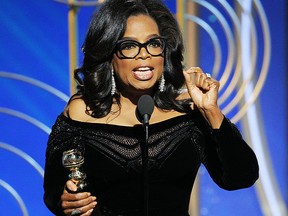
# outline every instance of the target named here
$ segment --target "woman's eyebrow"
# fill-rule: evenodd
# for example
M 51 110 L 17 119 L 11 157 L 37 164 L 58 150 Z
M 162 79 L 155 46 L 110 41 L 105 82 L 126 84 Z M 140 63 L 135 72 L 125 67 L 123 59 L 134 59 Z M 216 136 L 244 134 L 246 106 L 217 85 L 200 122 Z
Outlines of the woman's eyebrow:
M 138 41 L 139 42 L 136 37 L 131 37 L 128 36 L 124 37 L 120 39 L 121 41 L 124 40 L 129 40 Z M 161 36 L 157 34 L 150 34 L 152 35 L 148 35 L 146 39 L 146 41 L 147 41 L 153 38 Z

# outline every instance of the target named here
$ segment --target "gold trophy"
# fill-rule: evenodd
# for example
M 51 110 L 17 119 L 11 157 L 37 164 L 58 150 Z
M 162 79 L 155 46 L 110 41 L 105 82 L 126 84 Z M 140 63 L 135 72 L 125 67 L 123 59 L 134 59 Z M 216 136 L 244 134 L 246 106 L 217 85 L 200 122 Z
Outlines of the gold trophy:
M 62 163 L 65 168 L 70 170 L 72 172 L 69 174 L 69 178 L 75 183 L 77 187 L 77 191 L 75 192 L 83 191 L 83 190 L 87 185 L 88 184 L 84 181 L 86 177 L 86 174 L 82 172 L 81 171 L 81 166 L 84 162 L 84 157 L 80 151 L 76 149 L 72 149 L 63 152 Z

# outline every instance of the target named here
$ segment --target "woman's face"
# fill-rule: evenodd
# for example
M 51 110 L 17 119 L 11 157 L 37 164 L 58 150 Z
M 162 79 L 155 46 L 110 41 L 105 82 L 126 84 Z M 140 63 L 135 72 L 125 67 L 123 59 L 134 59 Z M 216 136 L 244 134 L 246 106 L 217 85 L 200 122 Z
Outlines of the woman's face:
M 119 58 L 115 53 L 112 61 L 115 73 L 119 79 L 124 91 L 137 94 L 140 91 L 151 91 L 160 78 L 162 74 L 164 65 L 164 59 L 163 55 L 153 56 L 146 51 L 145 47 L 142 47 L 138 55 L 131 59 Z M 160 36 L 158 27 L 156 23 L 150 16 L 144 15 L 139 15 L 135 16 L 130 16 L 127 21 L 127 25 L 126 30 L 123 37 L 120 41 L 132 40 L 132 45 L 134 40 L 135 41 L 140 43 L 144 43 L 152 39 Z M 133 46 L 125 45 L 123 49 L 123 53 L 130 53 Z M 149 45 L 153 53 L 153 49 L 158 46 L 158 42 Z M 137 46 L 136 48 L 133 48 L 137 50 Z

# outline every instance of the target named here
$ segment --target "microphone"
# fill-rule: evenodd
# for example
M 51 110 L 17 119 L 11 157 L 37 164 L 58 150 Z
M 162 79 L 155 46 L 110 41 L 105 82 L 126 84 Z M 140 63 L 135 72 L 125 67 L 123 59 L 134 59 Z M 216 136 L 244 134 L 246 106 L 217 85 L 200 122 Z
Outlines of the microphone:
M 135 109 L 136 116 L 139 122 L 143 123 L 144 126 L 149 125 L 149 121 L 154 109 L 154 102 L 151 96 L 147 95 L 142 95 L 139 99 L 137 104 L 136 111 Z
M 142 95 L 139 99 L 137 104 L 136 111 L 135 109 L 136 116 L 139 121 L 139 122 L 143 123 L 144 129 L 144 140 L 142 140 L 142 146 L 141 144 L 142 153 L 143 173 L 143 216 L 149 216 L 149 183 L 148 162 L 148 132 L 149 120 L 151 116 L 154 109 L 154 102 L 151 96 L 147 95 Z

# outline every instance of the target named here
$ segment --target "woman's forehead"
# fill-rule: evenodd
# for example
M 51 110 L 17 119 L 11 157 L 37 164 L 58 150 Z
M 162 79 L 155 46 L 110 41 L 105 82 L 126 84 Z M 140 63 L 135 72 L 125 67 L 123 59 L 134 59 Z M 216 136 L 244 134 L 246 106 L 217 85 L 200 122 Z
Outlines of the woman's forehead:
M 127 19 L 127 23 L 125 31 L 123 37 L 124 38 L 129 37 L 127 38 L 134 39 L 141 38 L 146 40 L 159 35 L 159 29 L 157 24 L 152 17 L 145 15 L 138 15 L 136 16 L 131 16 Z

